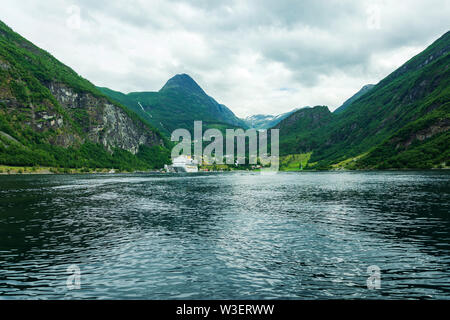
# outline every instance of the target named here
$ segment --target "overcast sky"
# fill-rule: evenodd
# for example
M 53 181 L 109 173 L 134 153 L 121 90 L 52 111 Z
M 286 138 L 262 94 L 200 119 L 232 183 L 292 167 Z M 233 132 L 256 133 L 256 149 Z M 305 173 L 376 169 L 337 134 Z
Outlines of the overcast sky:
M 178 73 L 186 73 L 192 76 L 207 93 L 241 117 L 253 114 L 279 114 L 301 106 L 328 105 L 331 111 L 338 107 L 365 84 L 376 83 L 449 30 L 450 0 L 407 0 L 343 1 L 323 0 L 299 1 L 265 0 L 243 1 L 185 0 L 180 1 L 140 0 L 125 1 L 99 0 L 44 0 L 1 0 L 0 18 L 17 32 L 47 51 L 95 84 L 124 92 L 159 90 L 169 78 Z

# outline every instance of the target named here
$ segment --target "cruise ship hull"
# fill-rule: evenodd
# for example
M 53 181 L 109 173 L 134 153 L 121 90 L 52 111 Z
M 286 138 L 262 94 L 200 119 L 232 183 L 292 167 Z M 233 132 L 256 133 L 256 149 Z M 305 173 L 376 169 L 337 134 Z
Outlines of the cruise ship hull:
M 173 166 L 172 168 L 177 172 L 183 173 L 181 172 L 193 173 L 198 172 L 198 167 L 196 166 L 192 166 L 187 165 L 183 166 Z

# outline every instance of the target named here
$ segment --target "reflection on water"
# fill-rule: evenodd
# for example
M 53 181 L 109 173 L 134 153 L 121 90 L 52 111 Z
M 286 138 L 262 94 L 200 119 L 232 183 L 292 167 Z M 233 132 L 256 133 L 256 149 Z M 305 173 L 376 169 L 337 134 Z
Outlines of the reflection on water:
M 0 299 L 26 298 L 165 299 L 218 299 L 391 298 L 450 298 L 450 173 L 440 172 L 331 173 L 282 173 L 271 176 L 248 173 L 177 175 L 162 174 L 58 176 L 0 176 Z M 366 286 L 367 268 L 373 264 L 381 268 L 381 290 L 368 290 Z M 66 289 L 67 267 L 74 264 L 81 268 L 81 290 Z

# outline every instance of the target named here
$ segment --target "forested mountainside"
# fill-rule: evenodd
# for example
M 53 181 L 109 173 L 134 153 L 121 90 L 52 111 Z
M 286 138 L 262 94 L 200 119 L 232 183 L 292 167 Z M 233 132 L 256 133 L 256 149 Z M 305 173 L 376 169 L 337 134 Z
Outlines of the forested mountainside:
M 55 166 L 75 168 L 107 168 L 144 169 L 160 167 L 167 161 L 169 152 L 166 147 L 167 141 L 155 128 L 140 119 L 136 114 L 107 97 L 88 81 L 79 76 L 76 72 L 56 59 L 52 55 L 29 42 L 0 21 L 0 164 L 27 166 Z
M 450 99 L 450 32 L 448 32 L 419 54 L 414 57 L 375 86 L 354 100 L 338 113 L 332 113 L 322 108 L 314 108 L 308 112 L 298 111 L 280 123 L 280 148 L 282 154 L 298 154 L 312 152 L 309 166 L 315 168 L 328 168 L 339 166 L 350 168 L 427 168 L 448 166 L 450 143 L 448 130 L 450 115 L 449 109 Z
M 238 127 L 245 128 L 247 127 L 244 121 L 236 117 L 232 111 L 224 105 L 220 104 L 215 100 L 204 92 L 204 91 L 188 74 L 178 74 L 167 81 L 167 83 L 157 92 L 134 92 L 126 94 L 106 88 L 98 88 L 105 94 L 111 98 L 121 103 L 137 113 L 143 118 L 169 136 L 173 130 L 180 128 L 192 130 L 194 122 L 201 120 L 205 128 L 216 128 L 221 129 Z

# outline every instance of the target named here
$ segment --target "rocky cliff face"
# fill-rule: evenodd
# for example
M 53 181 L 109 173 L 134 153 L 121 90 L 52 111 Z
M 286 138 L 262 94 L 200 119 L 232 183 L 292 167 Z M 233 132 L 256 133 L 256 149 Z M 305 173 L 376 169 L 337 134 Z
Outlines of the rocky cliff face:
M 129 151 L 134 154 L 137 153 L 140 145 L 145 145 L 150 146 L 163 144 L 162 138 L 157 134 L 145 126 L 142 122 L 134 120 L 119 107 L 111 103 L 105 97 L 96 97 L 90 93 L 78 93 L 63 83 L 50 83 L 48 88 L 59 103 L 71 117 L 77 119 L 83 124 L 82 127 L 88 140 L 95 143 L 100 143 L 108 149 L 119 148 Z M 74 140 L 66 139 L 60 142 L 65 146 L 69 146 Z
M 13 92 L 4 86 L 0 89 L 0 101 L 3 105 L 2 111 L 11 119 L 23 119 L 22 125 L 30 127 L 34 132 L 43 133 L 54 132 L 55 134 L 49 135 L 48 141 L 52 144 L 64 147 L 77 146 L 86 142 L 100 143 L 110 151 L 114 148 L 120 148 L 136 154 L 140 145 L 152 146 L 165 144 L 160 135 L 151 130 L 141 122 L 133 119 L 121 108 L 113 104 L 103 97 L 97 97 L 88 92 L 78 93 L 64 83 L 52 82 L 46 85 L 53 96 L 62 108 L 62 110 L 49 101 L 45 102 L 45 107 L 31 102 L 25 103 L 17 99 Z
M 421 130 L 414 132 L 403 138 L 403 141 L 395 136 L 389 142 L 395 143 L 397 140 L 396 149 L 406 149 L 410 146 L 416 141 L 420 141 L 421 142 L 431 138 L 438 134 L 449 131 L 450 127 L 450 119 L 444 119 L 434 124 Z

